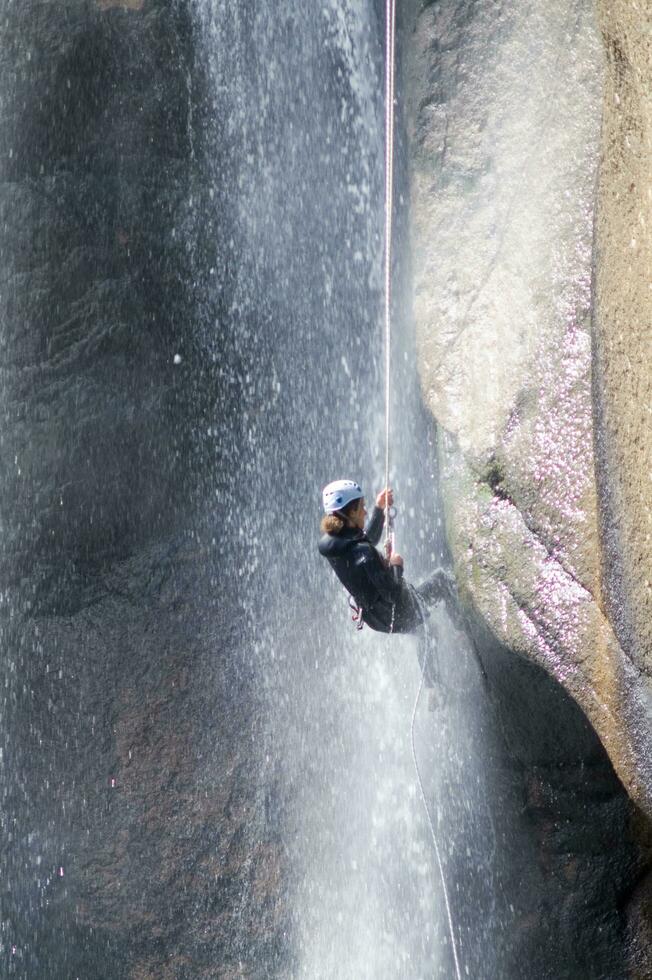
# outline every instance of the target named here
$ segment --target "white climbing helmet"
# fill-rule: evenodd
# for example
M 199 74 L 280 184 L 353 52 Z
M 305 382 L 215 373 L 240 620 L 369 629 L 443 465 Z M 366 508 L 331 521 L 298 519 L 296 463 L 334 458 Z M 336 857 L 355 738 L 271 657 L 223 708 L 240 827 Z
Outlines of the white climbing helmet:
M 325 512 L 330 514 L 340 510 L 351 502 L 364 496 L 361 488 L 359 484 L 350 480 L 338 480 L 330 483 L 323 489 L 323 507 Z

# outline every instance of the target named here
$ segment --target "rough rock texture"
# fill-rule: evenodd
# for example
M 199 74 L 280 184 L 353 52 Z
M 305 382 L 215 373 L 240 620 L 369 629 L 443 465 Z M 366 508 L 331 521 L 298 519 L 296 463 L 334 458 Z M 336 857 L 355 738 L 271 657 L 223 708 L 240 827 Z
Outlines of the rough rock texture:
M 237 478 L 242 438 L 232 406 L 240 391 L 222 380 L 233 355 L 229 331 L 208 275 L 229 224 L 214 232 L 202 134 L 204 75 L 188 5 L 164 2 L 74 2 L 3 3 L 0 60 L 0 256 L 2 448 L 0 573 L 2 822 L 0 974 L 32 980 L 81 977 L 162 980 L 282 975 L 279 947 L 288 920 L 282 897 L 280 833 L 257 776 L 264 766 L 266 785 L 274 796 L 274 766 L 261 759 L 261 708 L 241 634 L 242 608 L 233 590 L 223 588 L 224 567 L 244 560 L 223 532 L 217 547 L 214 526 L 228 523 L 223 509 L 214 506 L 216 486 L 228 511 L 229 477 Z M 218 363 L 204 325 L 223 322 Z
M 649 4 L 598 2 L 599 19 L 606 55 L 601 163 L 596 229 L 593 387 L 596 411 L 596 446 L 602 544 L 602 584 L 605 606 L 622 648 L 636 674 L 649 679 L 652 665 L 652 9 Z M 633 892 L 628 908 L 631 976 L 644 980 L 652 975 L 652 877 L 646 877 Z
M 602 528 L 605 546 L 603 569 L 607 608 L 623 648 L 640 673 L 649 676 L 652 671 L 652 11 L 649 4 L 599 2 L 598 6 L 606 56 L 602 146 L 596 237 L 595 358 L 594 388 L 597 409 L 598 459 Z
M 584 710 L 633 799 L 652 816 L 652 691 L 641 652 L 649 635 L 649 575 L 641 573 L 649 553 L 649 425 L 649 357 L 649 245 L 643 244 L 649 211 L 649 184 L 639 172 L 649 145 L 649 107 L 642 95 L 650 42 L 639 5 L 627 5 L 627 26 L 617 19 L 618 5 L 603 4 L 602 19 L 612 68 L 621 90 L 631 76 L 631 87 L 615 108 L 612 80 L 607 86 L 606 152 L 601 185 L 601 222 L 606 240 L 599 268 L 601 375 L 592 379 L 591 286 L 594 199 L 599 149 L 602 60 L 592 4 L 561 0 L 547 5 L 429 4 L 417 15 L 409 80 L 415 306 L 423 388 L 428 405 L 445 431 L 440 451 L 449 539 L 461 590 L 504 645 L 536 662 L 561 683 Z M 602 543 L 615 509 L 627 572 L 615 571 L 629 602 L 620 618 L 603 596 L 601 571 L 609 556 Z M 604 451 L 620 475 L 601 481 L 614 490 L 600 516 L 595 472 L 593 399 L 602 389 Z M 627 197 L 638 231 L 613 203 L 617 193 Z M 627 355 L 637 363 L 624 388 L 618 381 Z M 632 636 L 637 621 L 637 649 L 629 650 L 622 633 Z M 627 34 L 631 55 L 624 41 L 614 46 L 608 34 Z M 638 322 L 625 342 L 623 326 Z M 626 152 L 630 175 L 618 163 Z M 606 356 L 619 343 L 619 358 Z

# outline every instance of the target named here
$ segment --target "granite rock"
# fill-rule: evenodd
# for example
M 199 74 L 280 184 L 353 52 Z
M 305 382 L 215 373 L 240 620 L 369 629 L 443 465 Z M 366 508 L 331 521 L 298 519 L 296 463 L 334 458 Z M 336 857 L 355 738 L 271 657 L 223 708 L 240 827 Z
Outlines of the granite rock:
M 440 455 L 448 536 L 462 595 L 505 646 L 537 663 L 561 683 L 586 713 L 633 800 L 652 816 L 652 695 L 646 659 L 649 654 L 649 385 L 650 302 L 649 275 L 649 15 L 631 5 L 602 4 L 600 25 L 607 49 L 606 75 L 595 10 L 590 4 L 562 1 L 547 5 L 524 4 L 517 10 L 481 4 L 425 5 L 416 18 L 408 78 L 412 184 L 414 303 L 423 394 L 442 431 Z M 599 168 L 596 296 L 593 292 L 595 191 Z M 600 133 L 603 92 L 605 123 Z

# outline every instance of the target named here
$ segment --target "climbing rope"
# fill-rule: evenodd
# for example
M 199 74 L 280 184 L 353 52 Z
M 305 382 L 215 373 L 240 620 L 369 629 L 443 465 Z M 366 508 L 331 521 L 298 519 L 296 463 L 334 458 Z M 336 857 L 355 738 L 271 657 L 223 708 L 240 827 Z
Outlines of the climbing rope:
M 385 385 L 385 488 L 389 487 L 390 467 L 390 386 L 391 364 L 391 258 L 393 203 L 394 108 L 395 24 L 395 0 L 386 0 L 385 126 L 385 225 L 384 290 Z M 385 506 L 385 550 L 389 553 L 390 543 L 390 506 L 386 497 Z
M 391 322 L 392 302 L 391 277 L 393 198 L 394 116 L 395 86 L 395 0 L 386 0 L 385 112 L 385 239 L 384 262 L 384 320 L 385 368 L 385 488 L 389 488 L 390 468 L 390 389 L 391 367 Z M 418 706 L 424 683 L 427 649 L 423 661 L 420 683 L 413 710 L 411 724 L 411 742 L 413 759 L 423 805 L 426 813 L 440 873 L 457 980 L 461 980 L 461 974 L 446 881 L 437 837 L 426 799 L 417 759 L 414 736 L 414 728 Z M 392 516 L 388 499 L 386 494 L 385 505 L 385 551 L 388 558 L 393 547 Z M 428 643 L 427 614 L 422 610 L 426 648 Z

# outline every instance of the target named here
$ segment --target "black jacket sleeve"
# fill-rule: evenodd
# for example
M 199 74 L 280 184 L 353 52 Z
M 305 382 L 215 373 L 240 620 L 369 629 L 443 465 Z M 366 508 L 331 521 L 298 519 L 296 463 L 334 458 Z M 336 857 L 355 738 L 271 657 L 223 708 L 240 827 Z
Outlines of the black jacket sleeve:
M 378 544 L 384 527 L 384 510 L 375 505 L 365 528 L 365 534 L 368 539 L 374 546 Z
M 391 567 L 387 567 L 373 546 L 359 549 L 359 554 L 356 560 L 356 564 L 364 573 L 374 588 L 385 601 L 392 603 L 397 602 L 402 590 L 401 574 L 396 575 Z

